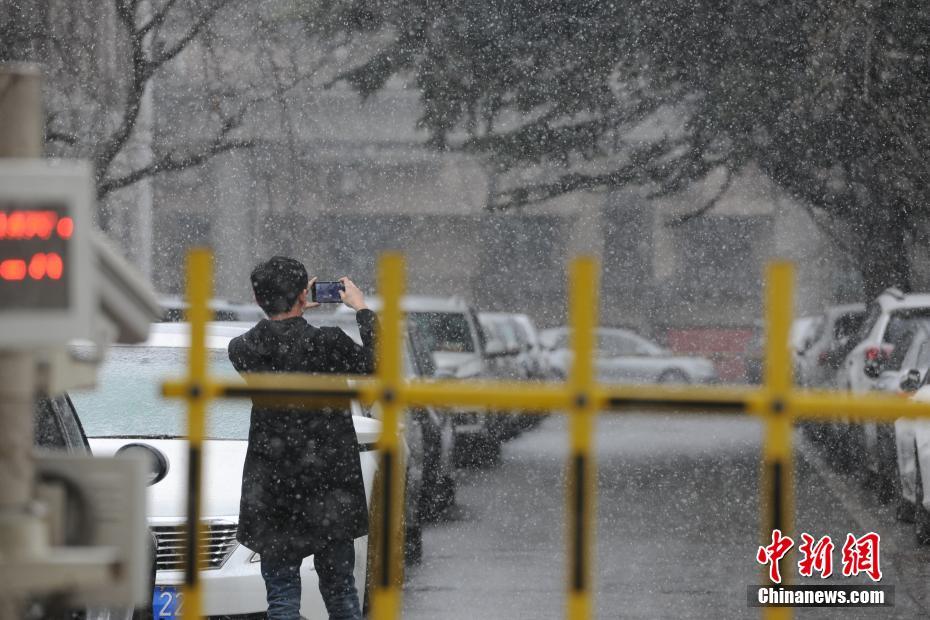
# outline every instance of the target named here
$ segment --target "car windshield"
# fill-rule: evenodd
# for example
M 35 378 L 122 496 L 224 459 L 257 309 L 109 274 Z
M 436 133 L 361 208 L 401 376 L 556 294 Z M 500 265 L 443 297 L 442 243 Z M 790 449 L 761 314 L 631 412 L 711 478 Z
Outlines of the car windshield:
M 912 333 L 917 329 L 923 326 L 930 324 L 930 308 L 921 308 L 919 309 L 914 309 L 892 312 L 885 330 L 883 340 L 886 343 L 896 345 L 906 336 Z
M 428 350 L 434 352 L 466 352 L 471 353 L 475 351 L 470 325 L 464 313 L 442 312 L 417 312 L 408 314 L 409 320 L 415 327 L 421 339 L 422 345 Z
M 187 359 L 187 348 L 151 347 L 111 347 L 97 374 L 97 386 L 90 390 L 74 390 L 69 393 L 88 437 L 178 437 L 186 435 L 186 409 L 183 401 L 161 397 L 161 381 L 183 374 Z M 251 404 L 248 400 L 213 400 L 208 411 L 206 436 L 213 439 L 245 440 L 248 436 Z M 211 372 L 218 375 L 237 376 L 224 350 L 211 350 L 210 355 Z
M 860 331 L 866 318 L 865 313 L 859 312 L 853 312 L 839 316 L 834 326 L 834 340 L 839 341 L 844 340 L 854 335 Z

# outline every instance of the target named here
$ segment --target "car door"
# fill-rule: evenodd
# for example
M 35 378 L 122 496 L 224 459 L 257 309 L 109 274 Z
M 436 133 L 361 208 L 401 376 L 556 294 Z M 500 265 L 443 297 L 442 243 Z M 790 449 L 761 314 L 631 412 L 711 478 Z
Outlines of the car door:
M 621 332 L 599 331 L 597 335 L 597 369 L 599 380 L 607 382 L 619 382 L 640 381 L 644 380 L 644 373 L 636 352 L 636 342 Z
M 633 343 L 634 353 L 630 363 L 632 375 L 638 380 L 653 383 L 660 382 L 664 373 L 675 367 L 688 366 L 684 360 L 673 360 L 674 356 L 651 341 L 634 334 L 630 334 L 626 337 Z M 688 374 L 687 368 L 682 368 L 686 375 Z

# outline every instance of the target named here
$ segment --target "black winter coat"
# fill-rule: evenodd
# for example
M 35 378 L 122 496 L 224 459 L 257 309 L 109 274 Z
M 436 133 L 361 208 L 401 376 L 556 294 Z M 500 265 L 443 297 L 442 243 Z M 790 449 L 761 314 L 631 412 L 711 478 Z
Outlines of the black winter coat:
M 253 404 L 247 452 L 244 464 L 237 540 L 245 546 L 264 555 L 303 557 L 313 554 L 325 541 L 333 539 L 353 539 L 367 534 L 368 516 L 359 455 L 359 447 L 349 411 L 329 409 L 314 411 L 259 407 Z M 373 333 L 376 321 L 374 313 L 362 309 L 356 316 L 363 342 L 360 347 L 338 327 L 316 328 L 300 317 L 276 321 L 263 320 L 246 333 L 232 340 L 228 349 L 230 359 L 238 372 L 291 372 L 369 374 L 374 371 L 374 350 Z

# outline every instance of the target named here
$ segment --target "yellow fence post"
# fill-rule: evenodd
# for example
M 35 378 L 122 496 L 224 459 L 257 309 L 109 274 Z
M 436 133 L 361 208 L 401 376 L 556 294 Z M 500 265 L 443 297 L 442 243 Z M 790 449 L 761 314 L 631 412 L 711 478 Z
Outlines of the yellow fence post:
M 209 299 L 211 295 L 213 262 L 211 252 L 206 249 L 195 249 L 188 254 L 186 293 L 189 301 L 188 316 L 190 327 L 189 371 L 187 392 L 188 410 L 188 479 L 185 572 L 183 616 L 186 620 L 195 620 L 201 617 L 201 599 L 199 570 L 202 542 L 200 523 L 202 474 L 202 447 L 205 431 L 206 404 L 209 397 L 207 378 L 206 324 L 210 320 Z
M 789 342 L 793 308 L 793 267 L 788 262 L 776 262 L 768 265 L 766 283 L 766 351 L 764 375 L 768 406 L 764 416 L 765 424 L 762 473 L 761 521 L 763 546 L 770 544 L 773 530 L 778 529 L 786 536 L 794 536 L 794 512 L 792 430 L 793 422 L 789 399 L 793 381 Z M 768 620 L 784 620 L 792 617 L 791 607 L 765 607 L 762 616 Z M 788 554 L 779 563 L 783 583 L 790 578 L 793 554 Z
M 761 388 L 630 386 L 602 386 L 597 383 L 594 364 L 595 332 L 598 303 L 597 262 L 587 257 L 572 262 L 569 278 L 569 307 L 573 360 L 567 382 L 528 386 L 504 381 L 461 382 L 452 380 L 406 381 L 402 370 L 403 333 L 401 301 L 404 290 L 404 262 L 402 256 L 388 253 L 379 263 L 379 287 L 384 304 L 378 337 L 377 378 L 258 374 L 228 383 L 208 376 L 206 337 L 212 281 L 212 256 L 208 250 L 195 250 L 188 255 L 187 284 L 191 338 L 187 378 L 163 383 L 163 395 L 187 400 L 189 451 L 187 526 L 183 618 L 200 618 L 202 609 L 199 581 L 202 455 L 207 403 L 213 397 L 267 399 L 281 405 L 303 405 L 345 401 L 357 398 L 364 402 L 381 401 L 383 430 L 379 439 L 380 463 L 372 504 L 375 515 L 371 527 L 372 620 L 393 620 L 400 616 L 403 561 L 404 457 L 400 431 L 401 414 L 410 402 L 418 405 L 487 407 L 490 412 L 516 409 L 561 411 L 569 414 L 570 450 L 566 471 L 567 596 L 566 613 L 570 620 L 586 620 L 594 615 L 593 584 L 596 488 L 596 464 L 592 454 L 595 421 L 599 409 L 695 412 L 711 410 L 760 414 L 764 422 L 760 508 L 763 545 L 769 545 L 773 529 L 794 535 L 794 507 L 792 435 L 794 418 L 828 419 L 844 413 L 857 421 L 871 419 L 892 421 L 896 416 L 930 417 L 930 405 L 884 395 L 851 395 L 793 389 L 789 339 L 793 301 L 793 269 L 789 263 L 773 263 L 767 270 L 765 383 Z M 766 607 L 762 610 L 764 618 L 791 618 L 791 608 Z M 782 578 L 788 580 L 794 571 L 790 556 L 780 562 Z
M 573 358 L 567 387 L 572 395 L 572 406 L 569 414 L 570 430 L 570 447 L 566 494 L 567 536 L 568 542 L 567 617 L 571 620 L 585 620 L 593 616 L 592 574 L 593 562 L 592 554 L 595 528 L 595 505 L 596 481 L 595 460 L 591 456 L 593 434 L 597 403 L 594 397 L 595 378 L 593 365 L 594 335 L 598 306 L 598 285 L 597 262 L 591 258 L 578 258 L 571 263 L 568 285 L 570 293 L 569 312 Z
M 402 255 L 390 253 L 382 256 L 379 262 L 379 290 L 383 304 L 377 343 L 377 371 L 382 391 L 380 395 L 383 427 L 378 443 L 380 456 L 379 483 L 374 491 L 379 499 L 373 530 L 376 538 L 372 548 L 376 549 L 372 608 L 373 620 L 393 620 L 400 615 L 403 553 L 402 513 L 404 509 L 403 485 L 405 473 L 399 435 L 403 373 L 402 368 L 401 299 L 404 292 L 404 261 Z

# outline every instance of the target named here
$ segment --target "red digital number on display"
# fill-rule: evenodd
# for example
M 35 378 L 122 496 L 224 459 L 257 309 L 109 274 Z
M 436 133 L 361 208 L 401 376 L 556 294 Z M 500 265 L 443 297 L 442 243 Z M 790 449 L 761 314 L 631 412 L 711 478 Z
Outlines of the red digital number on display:
M 0 240 L 32 240 L 36 239 L 47 240 L 55 236 L 64 240 L 70 239 L 74 230 L 74 223 L 72 217 L 61 217 L 53 211 L 12 211 L 4 213 L 0 211 Z
M 28 261 L 23 259 L 7 259 L 0 262 L 0 280 L 11 281 L 21 281 L 30 278 L 34 280 L 41 280 L 45 279 L 58 280 L 63 276 L 64 264 L 63 259 L 56 253 L 36 253 Z
M 14 210 L 0 213 L 0 241 L 28 241 L 69 240 L 74 232 L 74 222 L 71 217 L 61 216 L 52 210 Z M 0 281 L 49 280 L 61 280 L 64 270 L 64 262 L 62 256 L 55 252 L 43 252 L 24 250 L 25 256 L 0 259 Z

